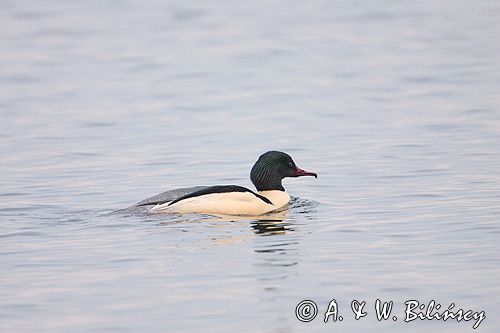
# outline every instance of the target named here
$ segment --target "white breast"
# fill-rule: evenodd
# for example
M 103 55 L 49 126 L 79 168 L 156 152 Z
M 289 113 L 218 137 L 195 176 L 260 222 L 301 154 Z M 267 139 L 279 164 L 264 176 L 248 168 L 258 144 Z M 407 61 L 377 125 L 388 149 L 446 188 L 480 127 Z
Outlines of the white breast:
M 154 206 L 151 210 L 152 212 L 187 213 L 199 213 L 221 215 L 230 215 L 259 216 L 277 210 L 284 208 L 288 203 L 290 199 L 289 195 L 283 191 L 264 191 L 258 193 L 269 199 L 273 204 L 269 204 L 249 192 L 240 192 L 218 193 L 209 194 L 182 200 L 170 206 L 168 202 L 161 205 Z
M 267 191 L 260 191 L 259 194 L 265 197 L 271 201 L 274 205 L 275 206 L 275 210 L 278 209 L 282 208 L 288 204 L 290 200 L 290 196 L 289 195 L 286 191 L 274 190 L 271 190 Z

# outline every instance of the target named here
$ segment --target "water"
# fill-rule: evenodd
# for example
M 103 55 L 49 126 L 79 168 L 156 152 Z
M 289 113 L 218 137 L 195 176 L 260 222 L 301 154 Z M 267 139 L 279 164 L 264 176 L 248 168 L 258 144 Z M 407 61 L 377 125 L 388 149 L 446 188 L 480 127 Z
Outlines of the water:
M 0 332 L 303 332 L 357 331 L 398 332 L 472 332 L 473 322 L 416 321 L 404 323 L 404 301 L 414 299 L 426 304 L 431 301 L 487 313 L 477 332 L 497 332 L 500 325 L 499 249 L 500 187 L 500 59 L 500 6 L 496 0 L 392 2 L 366 1 L 268 2 L 187 2 L 75 1 L 0 1 L 0 268 Z M 166 190 L 186 186 L 225 184 L 249 185 L 248 172 L 259 154 L 274 148 L 290 153 L 300 167 L 317 172 L 320 178 L 287 179 L 285 187 L 297 200 L 282 221 L 219 220 L 205 216 L 179 216 L 109 213 Z M 320 312 L 315 320 L 306 324 L 295 319 L 295 306 L 303 299 L 315 300 Z M 393 301 L 397 321 L 378 322 L 374 313 L 374 300 Z M 322 317 L 330 300 L 338 302 L 343 321 L 323 323 Z M 366 300 L 368 315 L 356 322 L 350 309 L 351 300 Z

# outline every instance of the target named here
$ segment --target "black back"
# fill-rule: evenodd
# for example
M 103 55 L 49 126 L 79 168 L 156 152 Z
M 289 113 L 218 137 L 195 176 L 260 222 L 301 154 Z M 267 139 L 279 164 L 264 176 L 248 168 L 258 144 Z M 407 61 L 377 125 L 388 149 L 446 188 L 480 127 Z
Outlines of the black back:
M 271 201 L 265 197 L 247 188 L 241 186 L 233 185 L 219 185 L 200 189 L 200 190 L 189 193 L 169 202 L 169 206 L 186 199 L 205 195 L 219 193 L 243 192 L 247 192 L 251 193 L 266 203 L 273 205 Z M 159 200 L 161 201 L 152 202 L 150 201 L 144 204 L 138 204 L 138 206 L 147 205 L 159 204 L 163 204 L 171 200 Z

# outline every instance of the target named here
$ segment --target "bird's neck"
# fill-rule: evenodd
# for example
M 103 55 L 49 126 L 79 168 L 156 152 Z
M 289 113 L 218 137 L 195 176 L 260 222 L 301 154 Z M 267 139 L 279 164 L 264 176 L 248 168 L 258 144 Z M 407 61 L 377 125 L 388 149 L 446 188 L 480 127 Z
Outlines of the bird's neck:
M 277 181 L 261 183 L 254 183 L 254 185 L 259 192 L 264 191 L 275 191 L 273 190 L 280 191 L 285 191 L 284 187 L 282 185 L 281 179 Z

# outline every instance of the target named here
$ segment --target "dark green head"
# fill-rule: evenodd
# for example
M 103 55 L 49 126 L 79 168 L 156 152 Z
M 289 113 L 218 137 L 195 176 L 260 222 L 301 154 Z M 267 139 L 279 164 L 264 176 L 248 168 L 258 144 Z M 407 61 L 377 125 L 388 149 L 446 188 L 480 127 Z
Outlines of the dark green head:
M 288 154 L 277 151 L 268 151 L 260 156 L 252 168 L 250 175 L 251 180 L 258 191 L 275 190 L 285 191 L 282 185 L 282 178 L 289 177 L 312 176 L 317 177 L 317 173 L 308 172 L 297 167 L 294 161 Z

